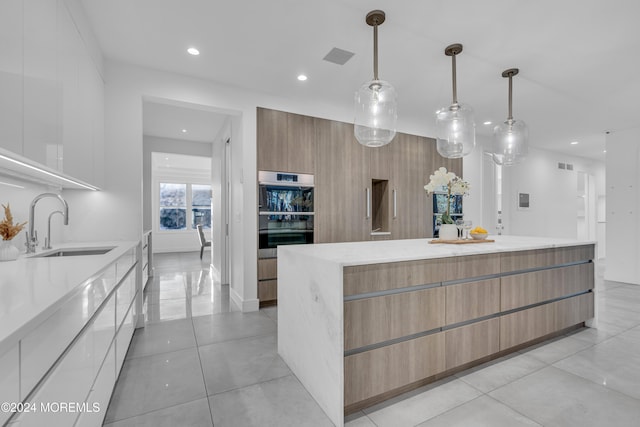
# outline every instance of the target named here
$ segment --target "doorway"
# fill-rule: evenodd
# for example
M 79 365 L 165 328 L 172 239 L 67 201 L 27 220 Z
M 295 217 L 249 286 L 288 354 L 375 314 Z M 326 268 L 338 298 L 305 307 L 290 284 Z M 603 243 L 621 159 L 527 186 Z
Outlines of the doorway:
M 143 225 L 145 230 L 151 230 L 160 233 L 158 216 L 160 208 L 156 209 L 154 202 L 158 185 L 152 178 L 152 152 L 166 153 L 167 157 L 174 156 L 191 156 L 208 159 L 210 171 L 207 181 L 196 183 L 210 186 L 211 194 L 209 229 L 205 231 L 206 239 L 212 241 L 211 252 L 205 251 L 205 258 L 208 258 L 214 278 L 222 284 L 229 284 L 230 270 L 230 232 L 229 223 L 230 201 L 229 196 L 231 165 L 231 156 L 230 152 L 232 116 L 218 111 L 212 107 L 156 98 L 143 98 Z M 195 161 L 179 167 L 185 176 L 193 175 L 195 169 L 204 169 L 195 165 L 199 162 Z M 200 214 L 208 208 L 201 206 L 184 206 L 186 223 L 191 218 L 186 218 L 187 214 Z M 193 251 L 199 251 L 200 247 L 196 233 L 190 241 L 193 245 Z M 175 247 L 176 251 L 190 250 L 190 246 Z M 187 197 L 189 188 L 187 184 L 185 200 L 194 200 Z M 163 251 L 171 250 L 164 246 Z

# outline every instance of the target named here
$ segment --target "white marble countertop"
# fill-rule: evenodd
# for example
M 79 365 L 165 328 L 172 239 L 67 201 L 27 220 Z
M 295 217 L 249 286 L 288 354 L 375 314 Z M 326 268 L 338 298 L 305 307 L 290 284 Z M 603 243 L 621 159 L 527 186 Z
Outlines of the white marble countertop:
M 348 266 L 449 257 L 528 250 L 591 244 L 595 244 L 595 241 L 583 241 L 572 239 L 558 238 L 500 235 L 502 236 L 488 236 L 496 242 L 490 242 L 474 244 L 430 244 L 428 239 L 389 240 L 360 242 L 332 243 L 305 245 L 294 245 L 280 246 L 277 251 L 281 254 L 285 251 L 295 251 L 301 254 L 329 261 L 333 261 L 343 266 Z
M 15 261 L 0 262 L 0 350 L 5 349 L 15 344 L 27 333 L 50 315 L 66 301 L 77 292 L 92 278 L 138 243 L 133 241 L 119 241 L 115 242 L 79 242 L 57 245 L 54 249 L 45 251 L 39 250 L 36 255 L 66 248 L 85 248 L 116 247 L 104 255 L 90 255 L 66 257 L 35 257 L 23 254 Z

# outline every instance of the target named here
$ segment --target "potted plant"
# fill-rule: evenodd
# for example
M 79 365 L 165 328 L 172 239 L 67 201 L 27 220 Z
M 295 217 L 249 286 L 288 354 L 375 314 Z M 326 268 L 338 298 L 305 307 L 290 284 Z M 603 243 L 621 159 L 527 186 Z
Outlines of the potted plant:
M 468 182 L 462 179 L 452 172 L 448 172 L 446 168 L 441 167 L 430 176 L 430 182 L 424 186 L 425 191 L 429 194 L 439 191 L 446 191 L 447 197 L 446 211 L 441 215 L 442 223 L 440 230 L 439 238 L 443 240 L 453 240 L 458 238 L 458 231 L 450 214 L 451 199 L 457 195 L 468 196 L 470 186 Z
M 10 241 L 23 229 L 27 222 L 14 224 L 12 215 L 9 204 L 1 206 L 4 208 L 4 218 L 0 223 L 0 236 L 2 237 L 2 241 L 0 241 L 0 261 L 6 261 L 18 259 L 19 251 Z

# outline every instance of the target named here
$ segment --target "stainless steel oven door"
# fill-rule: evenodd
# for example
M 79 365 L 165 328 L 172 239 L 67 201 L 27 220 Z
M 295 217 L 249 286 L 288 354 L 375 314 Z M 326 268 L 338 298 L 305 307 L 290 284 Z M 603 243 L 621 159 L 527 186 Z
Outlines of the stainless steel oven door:
M 313 223 L 314 215 L 305 213 L 301 214 L 285 214 L 261 213 L 259 216 L 259 249 L 274 249 L 279 245 L 304 244 L 309 244 L 313 243 Z M 268 251 L 260 251 L 265 253 Z
M 278 172 L 260 171 L 259 176 L 259 257 L 275 257 L 277 245 L 306 244 L 313 243 L 314 196 L 313 175 Z

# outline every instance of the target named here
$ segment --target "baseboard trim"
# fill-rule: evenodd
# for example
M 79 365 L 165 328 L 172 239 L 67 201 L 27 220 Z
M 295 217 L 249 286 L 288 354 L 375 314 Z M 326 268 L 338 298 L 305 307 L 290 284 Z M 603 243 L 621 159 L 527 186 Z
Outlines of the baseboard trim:
M 259 310 L 259 299 L 250 299 L 244 300 L 230 285 L 230 296 L 232 301 L 240 308 L 243 313 L 251 312 Z

